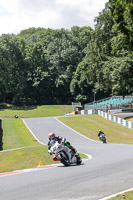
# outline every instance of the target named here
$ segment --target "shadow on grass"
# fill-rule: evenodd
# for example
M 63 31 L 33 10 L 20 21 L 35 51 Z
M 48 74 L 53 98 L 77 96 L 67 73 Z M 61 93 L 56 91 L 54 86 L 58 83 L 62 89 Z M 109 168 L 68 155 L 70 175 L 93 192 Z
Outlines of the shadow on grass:
M 8 110 L 6 109 L 11 110 L 31 110 L 37 108 L 37 105 L 34 105 L 22 106 L 8 105 L 3 105 L 5 104 L 2 105 L 1 103 L 0 108 L 1 112 L 3 110 Z
M 129 115 L 131 116 L 124 117 L 124 120 L 129 120 L 127 119 L 133 118 L 133 115 Z

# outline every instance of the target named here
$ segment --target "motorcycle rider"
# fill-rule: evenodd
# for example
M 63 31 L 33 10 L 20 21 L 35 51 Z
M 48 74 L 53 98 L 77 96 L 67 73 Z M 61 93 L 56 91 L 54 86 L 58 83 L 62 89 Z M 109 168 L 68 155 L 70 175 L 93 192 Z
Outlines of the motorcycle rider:
M 106 136 L 104 132 L 100 130 L 99 131 L 98 136 L 100 140 L 104 143 L 106 143 L 106 137 L 104 136 Z
M 49 133 L 48 137 L 49 139 L 48 146 L 48 150 L 50 150 L 51 146 L 53 146 L 57 140 L 59 143 L 62 143 L 66 146 L 72 150 L 73 155 L 77 152 L 75 148 L 69 143 L 71 142 L 66 141 L 66 138 L 54 135 L 56 134 L 52 132 L 53 133 Z M 57 161 L 59 160 L 55 157 L 53 157 L 54 162 L 55 161 Z
M 100 135 L 101 137 L 104 133 L 105 136 L 105 133 L 103 131 L 99 130 L 98 136 L 100 139 Z

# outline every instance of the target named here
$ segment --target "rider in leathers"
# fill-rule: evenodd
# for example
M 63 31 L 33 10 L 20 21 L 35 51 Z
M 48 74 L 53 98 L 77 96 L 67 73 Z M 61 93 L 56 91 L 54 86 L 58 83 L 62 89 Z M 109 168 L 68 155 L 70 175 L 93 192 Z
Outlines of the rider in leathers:
M 71 143 L 65 140 L 67 139 L 59 136 L 55 136 L 55 133 L 49 133 L 49 137 L 48 135 L 49 139 L 48 146 L 48 150 L 50 150 L 50 149 L 53 144 L 52 144 L 54 140 L 54 144 L 56 140 L 57 141 L 60 143 L 62 143 L 66 146 L 72 150 L 73 154 L 75 154 L 77 152 L 75 148 L 70 144 Z M 55 161 L 57 161 L 59 160 L 55 157 L 53 157 L 54 162 Z
M 100 130 L 99 131 L 98 136 L 101 141 L 102 135 L 106 136 L 104 132 Z

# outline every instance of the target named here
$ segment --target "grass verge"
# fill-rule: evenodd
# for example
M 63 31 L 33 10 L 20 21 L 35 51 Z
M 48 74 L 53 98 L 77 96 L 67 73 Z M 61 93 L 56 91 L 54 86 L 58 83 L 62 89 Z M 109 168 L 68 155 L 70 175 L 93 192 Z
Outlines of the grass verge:
M 60 118 L 60 122 L 61 121 L 70 127 L 88 137 L 95 140 L 99 140 L 97 136 L 99 129 L 103 130 L 104 133 L 105 131 L 107 138 L 107 142 L 114 143 L 133 144 L 133 130 L 129 129 L 118 124 L 110 121 L 101 117 L 102 116 L 92 115 L 84 115 L 82 116 L 68 117 Z M 110 199 L 108 200 L 133 200 L 133 191 L 131 191 L 117 196 Z
M 33 168 L 38 166 L 40 161 L 42 162 L 42 165 L 48 165 L 52 164 L 59 163 L 52 160 L 52 156 L 49 155 L 47 150 L 47 146 L 39 145 L 40 146 L 28 147 L 23 149 L 10 151 L 8 152 L 0 152 L 0 173 L 5 172 L 13 171 L 18 170 Z M 83 158 L 87 158 L 87 156 L 83 154 L 80 153 L 80 156 Z
M 133 200 L 133 192 L 131 191 L 132 192 L 127 192 L 123 194 L 118 195 L 115 197 L 108 199 L 111 200 Z
M 23 118 L 36 117 L 46 117 L 57 116 L 61 116 L 67 113 L 72 112 L 72 106 L 70 105 L 46 105 L 36 106 L 32 105 L 34 106 L 10 106 L 8 107 L 4 106 L 0 107 L 0 117 L 8 117 L 13 118 L 15 114 L 19 116 L 19 118 Z
M 4 150 L 9 149 L 13 149 L 22 147 L 35 145 L 39 145 L 39 144 L 32 136 L 28 130 L 23 123 L 21 119 L 17 118 L 18 119 L 10 119 L 4 118 L 6 119 L 2 119 L 2 123 L 3 133 L 3 144 L 4 142 L 3 148 Z
M 52 156 L 49 155 L 48 152 L 47 146 L 42 145 L 37 142 L 26 128 L 21 119 L 2 119 L 3 135 L 3 143 L 4 141 L 3 149 L 5 150 L 18 148 L 25 147 L 25 148 L 13 150 L 11 151 L 6 151 L 0 152 L 0 173 L 5 172 L 24 169 L 37 167 L 37 166 L 41 160 L 42 164 L 42 165 L 46 165 L 58 163 L 52 160 Z M 82 158 L 87 158 L 87 156 L 83 154 L 80 154 Z
M 111 143 L 128 144 L 133 144 L 133 130 L 130 129 L 113 122 L 101 117 L 102 116 L 94 115 L 82 115 L 78 116 L 75 116 L 59 118 L 60 122 L 61 121 L 70 127 L 88 137 L 95 140 L 99 140 L 99 138 L 97 136 L 99 130 L 101 130 L 104 132 L 105 132 L 107 138 L 107 142 Z

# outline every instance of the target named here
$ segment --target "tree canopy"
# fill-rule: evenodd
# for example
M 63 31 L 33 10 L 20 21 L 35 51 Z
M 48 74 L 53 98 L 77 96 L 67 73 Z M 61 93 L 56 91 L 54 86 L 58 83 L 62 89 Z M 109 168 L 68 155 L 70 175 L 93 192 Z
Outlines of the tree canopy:
M 18 35 L 10 34 L 4 34 L 0 36 L 0 101 L 15 104 L 68 104 L 74 101 L 80 101 L 83 103 L 89 102 L 94 100 L 94 92 L 96 95 L 96 100 L 113 95 L 131 95 L 133 92 L 133 12 L 133 5 L 132 1 L 116 0 L 110 0 L 102 11 L 95 19 L 95 30 L 88 26 L 81 27 L 73 26 L 71 30 L 59 29 L 57 30 L 41 28 L 30 28 L 26 30 L 22 30 Z

